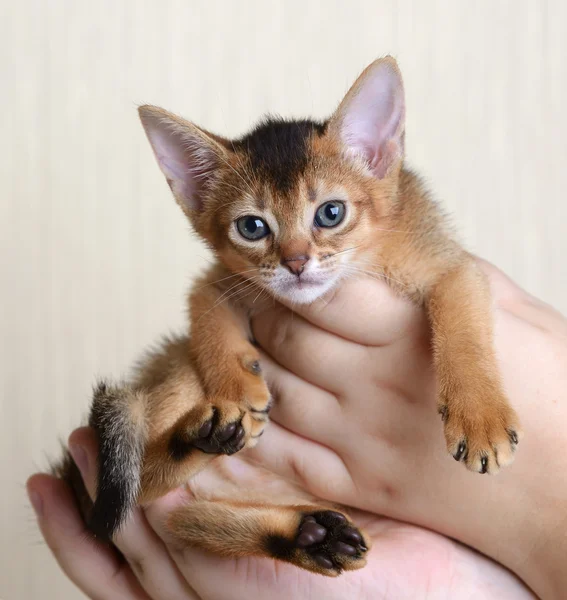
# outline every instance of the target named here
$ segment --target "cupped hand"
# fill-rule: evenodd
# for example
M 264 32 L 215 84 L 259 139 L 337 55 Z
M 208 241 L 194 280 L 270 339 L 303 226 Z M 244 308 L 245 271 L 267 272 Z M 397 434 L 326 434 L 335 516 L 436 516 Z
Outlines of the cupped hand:
M 113 542 L 120 552 L 93 540 L 85 529 L 70 491 L 63 482 L 47 475 L 36 475 L 27 483 L 30 491 L 41 496 L 41 507 L 38 517 L 43 536 L 67 576 L 90 598 L 105 600 L 243 600 L 257 599 L 286 600 L 290 598 L 320 600 L 395 598 L 400 600 L 417 598 L 454 600 L 473 598 L 497 598 L 501 600 L 526 600 L 535 597 L 510 572 L 480 554 L 436 533 L 364 512 L 353 512 L 354 519 L 372 536 L 373 545 L 367 566 L 359 571 L 347 573 L 336 579 L 312 574 L 291 565 L 261 558 L 225 559 L 194 549 L 179 547 L 169 536 L 162 523 L 173 508 L 192 500 L 192 490 L 214 494 L 224 482 L 205 472 L 196 477 L 190 489 L 180 489 L 144 508 L 136 509 Z M 71 434 L 70 443 L 90 493 L 94 493 L 97 444 L 94 432 L 88 428 L 82 428 Z M 264 469 L 239 457 L 224 459 L 235 480 L 245 487 L 266 486 Z M 282 479 L 276 482 L 280 489 L 291 484 Z M 81 448 L 85 454 L 78 456 L 76 448 Z
M 515 463 L 494 476 L 471 473 L 450 457 L 445 448 L 441 419 L 436 410 L 436 383 L 432 365 L 428 324 L 422 311 L 406 300 L 395 295 L 385 283 L 368 279 L 346 282 L 331 299 L 290 311 L 280 307 L 259 317 L 254 324 L 255 336 L 268 355 L 264 361 L 267 377 L 277 399 L 268 438 L 253 451 L 253 456 L 277 473 L 305 486 L 311 493 L 376 514 L 416 524 L 458 540 L 505 564 L 544 597 L 561 597 L 566 584 L 563 565 L 567 542 L 562 534 L 567 516 L 567 430 L 567 321 L 551 307 L 525 293 L 494 266 L 480 262 L 490 281 L 494 302 L 495 344 L 505 387 L 526 433 L 518 448 Z
M 393 597 L 397 598 L 530 597 L 529 592 L 506 569 L 447 538 L 451 537 L 485 553 L 515 572 L 543 598 L 561 597 L 565 541 L 561 535 L 566 493 L 562 477 L 565 468 L 567 435 L 558 424 L 566 422 L 564 367 L 567 363 L 567 323 L 554 310 L 525 294 L 496 269 L 486 265 L 495 298 L 496 345 L 507 390 L 522 419 L 526 437 L 520 444 L 515 464 L 494 477 L 472 474 L 451 459 L 445 450 L 441 423 L 435 409 L 435 380 L 431 362 L 427 323 L 421 311 L 392 293 L 384 283 L 368 280 L 346 282 L 333 298 L 307 308 L 296 307 L 296 315 L 280 308 L 261 316 L 254 324 L 255 335 L 267 354 L 263 366 L 277 399 L 270 428 L 255 451 L 228 459 L 235 468 L 245 459 L 264 466 L 284 480 L 299 484 L 313 494 L 360 509 L 359 520 L 375 540 L 367 568 L 330 580 L 264 559 L 223 560 L 195 550 L 175 548 L 161 526 L 169 509 L 190 498 L 180 490 L 136 513 L 115 542 L 129 562 L 121 563 L 110 552 L 87 538 L 69 493 L 62 483 L 41 474 L 30 480 L 30 488 L 41 494 L 43 509 L 39 520 L 45 537 L 67 574 L 92 598 L 275 598 Z M 95 465 L 96 445 L 88 430 L 79 430 L 73 442 L 87 449 L 88 464 Z M 85 477 L 93 484 L 92 468 Z

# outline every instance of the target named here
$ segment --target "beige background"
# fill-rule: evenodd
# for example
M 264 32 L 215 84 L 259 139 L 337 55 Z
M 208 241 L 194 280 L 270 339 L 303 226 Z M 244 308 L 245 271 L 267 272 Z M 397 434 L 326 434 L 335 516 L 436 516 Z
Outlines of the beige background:
M 1 288 L 0 339 L 2 506 L 0 513 L 0 599 L 67 599 L 81 597 L 60 574 L 41 541 L 23 488 L 26 477 L 56 451 L 58 436 L 65 437 L 84 413 L 95 373 L 121 374 L 139 351 L 161 333 L 183 326 L 183 295 L 192 274 L 204 265 L 205 250 L 187 233 L 188 228 L 156 166 L 136 118 L 135 105 L 149 101 L 179 112 L 208 128 L 228 135 L 243 132 L 262 112 L 323 116 L 330 112 L 359 71 L 379 54 L 392 53 L 399 59 L 406 79 L 408 114 L 408 153 L 411 163 L 427 175 L 438 196 L 452 213 L 468 247 L 501 266 L 532 292 L 567 312 L 566 276 L 562 258 L 567 249 L 567 129 L 566 4 L 561 0 L 463 0 L 227 2 L 166 1 L 3 0 L 0 4 L 0 284 Z

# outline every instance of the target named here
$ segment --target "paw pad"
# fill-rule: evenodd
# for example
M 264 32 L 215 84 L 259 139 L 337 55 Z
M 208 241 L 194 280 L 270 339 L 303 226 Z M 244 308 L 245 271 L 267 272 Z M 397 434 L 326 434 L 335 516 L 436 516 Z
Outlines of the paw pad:
M 368 549 L 359 530 L 348 522 L 344 515 L 335 511 L 324 511 L 305 516 L 300 525 L 295 543 L 297 547 L 308 553 L 317 565 L 327 570 L 342 571 L 345 561 L 352 559 L 361 559 Z

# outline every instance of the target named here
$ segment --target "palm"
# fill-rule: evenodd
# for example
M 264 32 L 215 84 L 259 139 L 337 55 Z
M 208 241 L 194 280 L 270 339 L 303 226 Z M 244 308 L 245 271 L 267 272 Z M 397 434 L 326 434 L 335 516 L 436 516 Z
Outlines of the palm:
M 565 405 L 544 411 L 532 398 L 539 397 L 543 378 L 552 382 L 549 394 L 560 396 L 552 384 L 563 381 L 566 348 L 555 337 L 567 334 L 567 326 L 560 316 L 521 294 L 503 276 L 492 274 L 496 302 L 504 302 L 496 311 L 496 347 L 503 360 L 503 376 L 525 422 L 531 425 L 514 468 L 493 479 L 471 474 L 446 456 L 440 419 L 435 413 L 435 383 L 431 368 L 427 326 L 421 312 L 382 289 L 361 283 L 329 303 L 321 312 L 304 315 L 318 326 L 314 328 L 299 317 L 272 315 L 255 326 L 256 339 L 277 362 L 265 357 L 265 372 L 278 401 L 269 430 L 257 448 L 225 460 L 233 475 L 214 480 L 215 469 L 207 469 L 190 482 L 192 492 L 219 495 L 226 484 L 249 490 L 258 484 L 269 498 L 279 498 L 284 488 L 291 488 L 365 511 L 351 514 L 373 539 L 367 567 L 331 580 L 283 563 L 253 558 L 230 561 L 189 548 L 177 548 L 169 540 L 163 524 L 169 512 L 187 498 L 185 490 L 176 490 L 146 508 L 146 518 L 133 518 L 118 545 L 137 575 L 126 563 L 120 563 L 103 547 L 90 544 L 69 491 L 54 479 L 36 475 L 34 486 L 41 487 L 53 517 L 39 521 L 43 532 L 69 576 L 96 598 L 107 586 L 107 597 L 126 598 L 171 597 L 195 600 L 278 598 L 478 598 L 535 598 L 509 571 L 466 546 L 478 548 L 519 574 L 536 589 L 545 590 L 546 579 L 538 574 L 549 564 L 532 561 L 529 549 L 540 530 L 526 518 L 531 505 L 526 491 L 549 488 L 548 473 L 563 471 L 556 449 L 562 445 L 561 429 L 555 425 L 565 419 Z M 89 450 L 93 465 L 97 446 L 92 431 L 77 431 L 73 440 Z M 359 311 L 344 312 L 351 297 L 356 297 Z M 518 369 L 534 371 L 517 378 Z M 533 361 L 533 347 L 538 348 L 538 361 Z M 542 471 L 541 463 L 557 466 Z M 164 596 L 164 586 L 173 590 Z
M 361 513 L 356 518 L 366 529 L 374 542 L 368 565 L 360 571 L 344 574 L 336 579 L 325 578 L 300 570 L 293 566 L 264 559 L 248 558 L 230 560 L 188 549 L 177 557 L 178 564 L 201 600 L 221 598 L 228 600 L 248 600 L 252 598 L 269 598 L 275 600 L 294 598 L 337 600 L 352 597 L 362 600 L 380 598 L 412 599 L 419 598 L 492 598 L 521 600 L 533 597 L 514 576 L 481 555 L 444 537 L 424 529 L 383 518 Z
M 265 598 L 287 600 L 294 597 L 332 600 L 350 597 L 412 599 L 420 597 L 451 598 L 490 597 L 522 599 L 533 597 L 513 575 L 483 556 L 448 538 L 425 529 L 362 511 L 352 511 L 353 518 L 370 535 L 373 544 L 366 567 L 358 571 L 346 573 L 335 579 L 318 576 L 288 564 L 260 558 L 225 559 L 190 548 L 177 549 L 174 542 L 168 548 L 181 572 L 201 600 Z M 251 493 L 256 489 L 273 498 L 283 497 L 287 494 L 304 492 L 288 479 L 267 471 L 264 467 L 243 455 L 222 460 L 222 469 L 211 468 L 194 477 L 187 490 L 178 490 L 159 500 L 145 511 L 150 523 L 165 540 L 169 537 L 162 524 L 171 510 L 195 496 L 224 496 L 239 488 L 245 488 Z M 319 464 L 319 469 L 333 479 L 341 475 L 333 473 L 335 467 L 332 455 L 328 454 Z M 291 459 L 283 446 L 279 447 L 283 430 L 274 424 L 275 444 L 284 461 Z M 295 442 L 287 447 L 294 448 L 301 440 L 294 435 Z M 310 447 L 308 455 L 317 450 L 306 440 Z

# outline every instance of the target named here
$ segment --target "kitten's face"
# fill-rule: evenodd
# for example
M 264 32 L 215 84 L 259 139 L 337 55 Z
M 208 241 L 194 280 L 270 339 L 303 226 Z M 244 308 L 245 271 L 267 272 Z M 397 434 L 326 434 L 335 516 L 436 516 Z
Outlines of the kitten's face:
M 208 213 L 207 236 L 223 263 L 235 273 L 240 273 L 256 285 L 240 286 L 243 292 L 235 295 L 255 297 L 262 289 L 279 299 L 294 303 L 310 303 L 327 293 L 344 277 L 371 268 L 364 258 L 365 251 L 371 246 L 375 248 L 378 241 L 372 235 L 372 229 L 380 219 L 387 189 L 368 173 L 346 160 L 322 126 L 305 122 L 270 121 L 263 124 L 245 138 L 234 143 L 234 150 L 226 156 L 229 164 L 219 167 L 217 183 L 211 189 L 211 209 Z
M 404 120 L 404 102 L 401 76 L 394 59 L 386 58 L 373 62 L 357 80 L 328 122 L 267 120 L 242 139 L 232 141 L 213 135 L 174 115 L 156 107 L 146 106 L 140 108 L 141 119 L 159 164 L 178 202 L 200 235 L 208 241 L 226 266 L 250 280 L 249 287 L 242 285 L 234 292 L 236 297 L 266 292 L 278 298 L 297 303 L 312 302 L 330 290 L 345 276 L 363 271 L 375 271 L 377 266 L 368 263 L 364 255 L 379 249 L 380 235 L 397 190 L 398 177 L 403 158 Z

